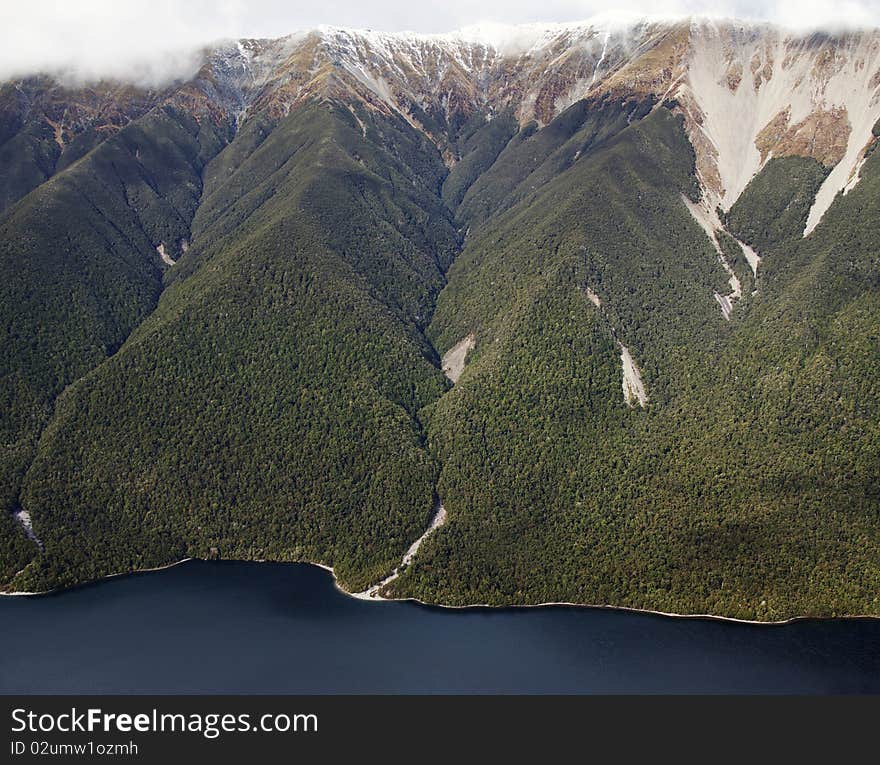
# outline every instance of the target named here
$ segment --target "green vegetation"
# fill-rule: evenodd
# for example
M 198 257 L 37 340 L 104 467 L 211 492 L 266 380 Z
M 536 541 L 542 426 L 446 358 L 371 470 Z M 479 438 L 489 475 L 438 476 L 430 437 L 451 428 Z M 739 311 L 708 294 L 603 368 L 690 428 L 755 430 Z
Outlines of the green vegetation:
M 478 344 L 456 388 L 426 411 L 430 441 L 442 464 L 439 491 L 450 517 L 445 529 L 427 541 L 414 563 L 393 586 L 394 593 L 447 603 L 584 602 L 765 619 L 811 614 L 880 613 L 880 495 L 876 467 L 880 453 L 880 389 L 871 368 L 880 356 L 877 242 L 880 166 L 866 165 L 861 185 L 838 202 L 812 237 L 768 254 L 789 267 L 768 271 L 758 296 L 738 305 L 729 325 L 711 301 L 713 255 L 707 241 L 676 199 L 686 192 L 692 164 L 674 120 L 659 110 L 492 223 L 471 240 L 451 270 L 429 333 L 442 350 L 472 329 Z M 650 400 L 646 409 L 626 407 L 620 391 L 620 364 L 609 333 L 612 327 L 641 367 Z M 603 299 L 600 312 L 579 292 L 583 283 Z
M 113 354 L 156 305 L 161 289 L 163 265 L 155 245 L 166 241 L 172 253 L 189 231 L 189 223 L 198 205 L 201 167 L 222 144 L 222 135 L 191 117 L 169 110 L 154 112 L 107 141 L 75 165 L 44 183 L 14 206 L 0 222 L 0 322 L 4 335 L 0 353 L 0 407 L 4 413 L 0 425 L 0 504 L 6 512 L 17 507 L 21 479 L 34 456 L 40 433 L 51 416 L 54 399 L 63 389 Z
M 445 203 L 452 210 L 457 209 L 467 191 L 482 174 L 492 166 L 500 153 L 518 131 L 519 126 L 514 116 L 509 113 L 502 113 L 489 119 L 482 112 L 478 112 L 466 124 L 460 134 L 455 147 L 460 158 L 453 166 L 444 182 L 442 195 Z
M 745 294 L 726 322 L 712 293 L 730 289 L 714 248 L 683 202 L 699 198 L 694 154 L 673 106 L 610 100 L 577 103 L 543 129 L 518 127 L 511 116 L 414 114 L 459 160 L 448 172 L 436 146 L 406 121 L 355 102 L 311 101 L 281 118 L 251 114 L 238 129 L 167 106 L 148 113 L 27 194 L 0 219 L 0 263 L 3 267 L 2 486 L 5 509 L 27 508 L 44 549 L 29 542 L 7 511 L 0 522 L 0 585 L 8 589 L 43 589 L 192 556 L 322 562 L 333 566 L 346 587 L 359 590 L 386 574 L 424 529 L 438 495 L 450 516 L 389 591 L 450 604 L 568 601 L 757 618 L 880 612 L 880 388 L 874 368 L 880 356 L 880 155 L 870 155 L 856 189 L 838 199 L 808 239 L 800 237 L 809 207 L 826 171 L 810 159 L 771 160 L 724 219 L 731 233 L 756 247 L 763 258 L 757 286 L 733 236 L 718 236 Z M 455 388 L 441 374 L 439 355 L 471 332 L 477 343 Z M 623 400 L 621 343 L 639 368 L 649 398 L 645 408 Z M 178 263 L 165 267 L 154 248 L 162 241 Z
M 755 276 L 738 241 L 725 230 L 719 230 L 716 234 L 716 238 L 728 263 L 741 283 L 743 297 L 740 302 L 742 306 L 742 300 L 748 300 L 756 286 Z
M 56 173 L 68 167 L 89 152 L 129 120 L 143 115 L 156 100 L 156 94 L 118 83 L 101 83 L 94 87 L 67 89 L 47 77 L 33 77 L 16 82 L 0 83 L 0 214 Z
M 511 140 L 492 166 L 469 187 L 457 212 L 460 219 L 468 224 L 475 225 L 486 221 L 495 213 L 511 206 L 563 171 L 610 137 L 616 135 L 631 122 L 645 115 L 653 105 L 650 100 L 640 103 L 629 101 L 604 100 L 599 103 L 585 100 L 572 105 L 542 130 L 538 130 L 534 123 L 527 126 Z
M 818 190 L 830 171 L 814 159 L 801 157 L 770 158 L 761 171 L 751 181 L 724 219 L 726 227 L 737 237 L 753 247 L 762 255 L 787 239 L 801 235 L 804 230 L 809 212 Z
M 0 214 L 13 203 L 45 181 L 52 173 L 60 152 L 53 139 L 48 125 L 23 127 L 18 120 L 9 115 L 0 113 L 0 165 L 3 169 L 2 180 L 0 184 Z
M 38 589 L 132 568 L 160 565 L 187 555 L 322 561 L 334 565 L 345 584 L 363 587 L 386 572 L 419 534 L 432 509 L 437 467 L 425 448 L 415 412 L 447 388 L 434 353 L 421 332 L 442 284 L 442 273 L 457 248 L 454 230 L 437 195 L 444 168 L 436 151 L 426 155 L 423 139 L 399 121 L 374 121 L 375 143 L 365 141 L 341 108 L 313 106 L 296 110 L 260 140 L 244 133 L 245 151 L 229 146 L 206 171 L 207 184 L 192 229 L 192 246 L 172 274 L 158 307 L 113 357 L 62 394 L 22 490 L 22 504 L 31 510 L 46 551 L 18 580 L 22 587 Z
M 27 538 L 21 526 L 15 522 L 12 514 L 8 512 L 0 512 L 0 563 L 0 581 L 9 582 L 34 558 L 37 552 L 37 546 Z

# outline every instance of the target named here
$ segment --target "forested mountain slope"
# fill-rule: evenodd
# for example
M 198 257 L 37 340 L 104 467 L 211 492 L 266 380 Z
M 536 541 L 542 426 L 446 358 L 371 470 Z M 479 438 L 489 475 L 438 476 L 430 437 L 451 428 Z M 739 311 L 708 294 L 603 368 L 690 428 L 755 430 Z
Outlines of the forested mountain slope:
M 275 40 L 246 40 L 209 49 L 192 79 L 147 91 L 118 85 L 72 89 L 44 76 L 2 86 L 0 251 L 2 302 L 0 588 L 38 591 L 193 556 L 318 562 L 333 566 L 344 587 L 360 591 L 389 573 L 427 526 L 439 499 L 448 519 L 384 593 L 452 604 L 568 601 L 761 619 L 880 612 L 880 396 L 874 368 L 880 357 L 880 171 L 876 124 L 880 111 L 880 46 L 876 32 L 798 37 L 764 26 L 694 22 L 529 27 L 500 42 L 473 30 L 445 36 L 395 35 L 328 28 Z M 451 348 L 464 365 L 453 386 L 440 369 Z M 76 128 L 60 127 L 59 114 L 77 114 Z
M 377 141 L 366 142 L 347 109 L 317 105 L 292 112 L 230 173 L 210 173 L 187 257 L 192 265 L 173 280 L 156 309 L 115 356 L 63 395 L 25 483 L 21 501 L 43 531 L 44 566 L 26 571 L 26 587 L 42 587 L 87 566 L 91 577 L 125 567 L 156 565 L 184 555 L 320 560 L 335 565 L 346 584 L 365 585 L 385 572 L 425 523 L 432 507 L 436 467 L 423 445 L 414 413 L 444 390 L 444 380 L 420 328 L 442 284 L 442 273 L 456 247 L 455 233 L 438 197 L 442 163 L 427 167 L 419 137 L 407 126 L 381 120 L 372 125 Z
M 0 220 L 0 259 L 4 277 L 0 286 L 0 304 L 5 332 L 0 370 L 0 399 L 3 405 L 0 481 L 4 510 L 18 509 L 21 477 L 32 460 L 40 433 L 51 415 L 54 399 L 63 389 L 116 351 L 133 329 L 150 313 L 159 297 L 165 265 L 156 247 L 167 243 L 170 252 L 189 236 L 189 226 L 199 200 L 202 167 L 224 142 L 223 128 L 199 122 L 168 105 L 143 117 L 25 197 Z
M 123 83 L 99 83 L 89 86 L 65 86 L 45 76 L 28 78 L 17 82 L 0 84 L 0 167 L 4 168 L 0 181 L 0 213 L 53 175 L 69 166 L 107 138 L 111 137 L 132 120 L 141 116 L 161 101 L 161 93 Z
M 730 324 L 723 321 L 710 297 L 714 276 L 709 241 L 689 215 L 680 195 L 690 193 L 688 148 L 680 128 L 661 110 L 626 131 L 470 240 L 452 269 L 429 332 L 442 351 L 470 331 L 477 344 L 455 389 L 425 412 L 431 443 L 443 466 L 439 486 L 450 521 L 425 547 L 393 592 L 450 603 L 569 602 L 607 603 L 676 612 L 722 613 L 743 618 L 776 619 L 803 613 L 877 612 L 880 485 L 878 478 L 878 386 L 869 369 L 879 357 L 877 233 L 880 169 L 872 158 L 857 189 L 838 201 L 811 238 L 801 239 L 802 219 L 787 240 L 763 252 L 757 293 L 739 305 Z M 621 342 L 641 369 L 648 397 L 645 407 L 627 404 L 621 394 Z

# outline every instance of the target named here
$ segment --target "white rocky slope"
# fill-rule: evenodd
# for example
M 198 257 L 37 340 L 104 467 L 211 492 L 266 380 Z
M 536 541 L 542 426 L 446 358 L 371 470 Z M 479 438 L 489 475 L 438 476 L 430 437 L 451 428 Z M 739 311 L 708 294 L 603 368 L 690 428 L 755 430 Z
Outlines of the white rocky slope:
M 755 174 L 771 156 L 799 155 L 812 157 L 833 169 L 818 194 L 807 222 L 807 233 L 813 229 L 838 193 L 855 175 L 880 113 L 880 36 L 876 31 L 848 34 L 836 37 L 820 34 L 795 36 L 773 27 L 695 22 L 690 27 L 690 50 L 686 77 L 675 92 L 688 110 L 690 132 L 698 152 L 703 183 L 723 209 L 729 209 Z

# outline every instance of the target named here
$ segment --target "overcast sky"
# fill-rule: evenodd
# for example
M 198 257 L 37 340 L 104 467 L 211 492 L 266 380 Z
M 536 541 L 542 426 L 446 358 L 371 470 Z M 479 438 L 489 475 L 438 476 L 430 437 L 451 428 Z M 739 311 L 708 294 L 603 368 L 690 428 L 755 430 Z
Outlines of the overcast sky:
M 880 0 L 842 0 L 835 2 L 808 0 L 614 0 L 610 3 L 570 0 L 449 0 L 434 4 L 419 0 L 312 0 L 306 3 L 295 0 L 0 0 L 0 79 L 37 70 L 70 69 L 85 79 L 105 75 L 152 80 L 175 74 L 191 65 L 184 51 L 221 38 L 248 37 L 275 37 L 321 24 L 328 24 L 393 31 L 443 32 L 485 21 L 508 23 L 583 20 L 610 8 L 623 13 L 671 16 L 698 14 L 759 19 L 796 27 L 880 26 Z

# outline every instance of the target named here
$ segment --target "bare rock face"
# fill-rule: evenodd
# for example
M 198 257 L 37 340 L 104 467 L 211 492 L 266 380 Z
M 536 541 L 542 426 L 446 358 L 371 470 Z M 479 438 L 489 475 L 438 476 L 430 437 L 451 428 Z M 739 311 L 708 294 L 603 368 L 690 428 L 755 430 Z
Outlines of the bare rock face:
M 844 158 L 849 137 L 852 131 L 846 107 L 842 106 L 826 110 L 818 108 L 804 119 L 795 124 L 791 124 L 791 111 L 790 106 L 781 112 L 758 134 L 755 143 L 761 154 L 762 163 L 766 161 L 771 154 L 776 157 L 791 156 L 811 156 L 827 167 L 833 167 Z
M 809 220 L 814 226 L 860 161 L 872 127 L 880 115 L 880 97 L 872 84 L 880 67 L 880 36 L 875 30 L 836 36 L 816 34 L 800 37 L 766 25 L 755 26 L 701 21 L 691 23 L 686 75 L 675 92 L 683 106 L 703 185 L 717 203 L 729 210 L 747 184 L 771 156 L 810 156 L 833 170 L 819 194 Z
M 475 346 L 476 338 L 472 332 L 465 337 L 453 346 L 443 355 L 442 362 L 442 370 L 447 377 L 453 384 L 457 382 L 464 369 L 467 355 Z

